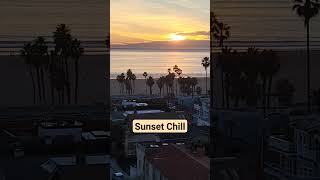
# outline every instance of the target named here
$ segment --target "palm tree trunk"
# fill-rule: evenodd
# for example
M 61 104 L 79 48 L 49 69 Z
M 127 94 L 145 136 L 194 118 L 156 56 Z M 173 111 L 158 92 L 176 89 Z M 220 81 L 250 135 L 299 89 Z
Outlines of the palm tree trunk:
M 222 97 L 222 107 L 226 106 L 225 105 L 225 94 L 224 91 L 225 93 L 224 84 L 224 75 L 222 67 L 221 69 L 221 83 Z
M 178 91 L 177 78 L 176 81 L 176 97 L 178 95 Z
M 270 108 L 270 100 L 272 88 L 272 79 L 273 81 L 272 75 L 270 78 L 269 76 L 268 89 L 268 93 L 267 104 L 267 108 Z
M 67 103 L 70 104 L 71 102 L 71 91 L 70 87 L 69 72 L 67 58 L 65 58 L 65 70 L 67 85 L 66 83 L 67 98 Z
M 310 30 L 309 21 L 307 24 L 307 94 L 308 112 L 312 111 L 311 110 L 311 105 L 310 98 L 311 100 L 310 93 L 310 47 L 309 40 Z
M 205 81 L 206 85 L 206 95 L 208 95 L 207 80 L 207 67 L 206 69 L 206 83 Z
M 45 104 L 46 102 L 45 85 L 44 76 L 43 68 L 42 67 L 40 71 L 41 75 L 41 80 L 42 90 L 42 94 L 44 102 Z
M 266 114 L 266 78 L 264 75 L 263 79 L 263 83 L 262 87 L 263 85 L 262 89 L 263 93 L 262 91 L 263 105 L 263 113 L 265 118 Z
M 54 99 L 54 86 L 52 82 L 51 84 L 51 102 L 53 106 L 55 102 Z
M 78 102 L 78 85 L 79 73 L 78 60 L 80 59 L 76 59 L 75 62 L 75 85 L 74 94 L 75 92 L 74 97 L 74 103 L 77 104 Z
M 152 95 L 152 90 L 151 86 L 149 86 L 150 90 L 150 95 Z
M 41 91 L 42 93 L 41 88 L 40 73 L 40 71 L 38 67 L 36 71 L 37 71 L 37 79 L 38 89 L 38 93 L 40 101 L 41 104 L 42 101 L 42 96 Z
M 146 95 L 147 93 L 147 80 L 145 76 L 145 85 Z
M 226 96 L 226 106 L 228 110 L 229 107 L 229 84 L 230 86 L 229 82 L 229 78 L 227 74 L 226 76 L 226 85 L 225 89 L 226 93 L 225 92 Z
M 35 82 L 32 70 L 32 69 L 30 66 L 28 67 L 32 82 L 33 92 L 33 103 L 36 104 L 36 88 L 35 90 L 36 86 L 35 88 Z

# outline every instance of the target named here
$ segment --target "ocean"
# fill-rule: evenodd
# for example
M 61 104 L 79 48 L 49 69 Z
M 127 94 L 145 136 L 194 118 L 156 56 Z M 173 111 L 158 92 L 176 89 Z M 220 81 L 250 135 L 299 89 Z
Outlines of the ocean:
M 1 26 L 0 31 L 0 41 L 18 41 L 29 40 L 37 36 L 51 37 L 56 26 L 63 23 L 68 25 L 71 29 L 73 35 L 83 41 L 105 40 L 106 37 L 109 32 L 109 3 L 108 5 L 109 0 L 54 0 L 0 0 L 0 22 Z
M 168 68 L 172 69 L 174 65 L 178 65 L 182 70 L 182 76 L 205 77 L 205 71 L 201 64 L 202 58 L 211 56 L 209 50 L 154 50 L 124 49 L 112 49 L 110 53 L 111 58 L 110 67 L 110 75 L 113 80 L 117 75 L 122 73 L 126 73 L 127 70 L 130 69 L 136 74 L 137 78 L 145 78 L 141 75 L 145 72 L 154 77 L 157 78 L 168 73 Z
M 231 28 L 231 37 L 226 41 L 225 45 L 236 47 L 243 47 L 254 46 L 263 48 L 282 49 L 301 49 L 305 48 L 306 34 L 303 18 L 297 16 L 292 9 L 293 4 L 291 0 L 211 0 L 211 10 L 217 15 L 219 19 L 228 24 Z M 320 16 L 312 18 L 310 25 L 310 44 L 312 48 L 320 49 Z

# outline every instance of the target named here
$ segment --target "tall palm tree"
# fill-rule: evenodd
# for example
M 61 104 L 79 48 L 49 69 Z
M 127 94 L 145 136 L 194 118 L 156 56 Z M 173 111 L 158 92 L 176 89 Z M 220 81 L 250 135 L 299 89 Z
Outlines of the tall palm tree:
M 173 71 L 177 74 L 178 77 L 178 72 L 180 68 L 179 69 L 178 65 L 174 65 L 173 67 Z M 178 90 L 177 85 L 178 84 L 176 80 L 176 96 L 178 94 Z
M 129 88 L 130 86 L 129 92 L 130 96 L 133 92 L 133 84 L 132 86 L 133 73 L 131 69 L 128 69 L 126 74 L 127 76 L 128 83 L 130 84 Z
M 71 49 L 72 41 L 71 30 L 64 24 L 59 24 L 58 26 L 57 24 L 56 30 L 57 31 L 53 32 L 53 37 L 55 45 L 55 50 L 58 56 L 62 59 L 61 64 L 65 72 L 66 78 L 65 84 L 67 91 L 67 96 L 68 104 L 72 103 L 71 102 L 71 92 L 69 74 L 69 64 L 68 60 L 71 54 Z
M 49 62 L 48 46 L 47 45 L 44 38 L 40 36 L 36 38 L 36 42 L 35 42 L 40 53 L 41 59 L 41 73 L 42 89 L 44 102 L 46 103 L 46 98 L 45 87 L 45 77 L 44 70 L 47 69 Z
M 74 60 L 74 64 L 75 78 L 74 97 L 74 103 L 77 104 L 78 102 L 78 91 L 79 73 L 79 60 L 81 56 L 84 52 L 84 48 L 82 46 L 81 48 L 81 43 L 78 39 L 74 39 L 73 41 L 72 39 L 71 52 L 71 56 Z
M 178 75 L 178 79 L 179 78 L 181 78 L 182 71 L 183 70 L 179 68 L 176 72 L 176 74 Z M 177 78 L 177 83 L 178 81 L 178 80 Z M 177 87 L 177 89 L 178 89 L 178 88 Z
M 121 95 L 122 89 L 122 84 L 121 79 L 121 75 L 117 75 L 116 79 L 119 84 L 119 89 Z
M 198 82 L 197 78 L 193 77 L 191 79 L 190 85 L 191 83 L 192 96 L 194 96 L 194 93 L 196 89 L 196 84 L 197 86 Z
M 33 103 L 36 104 L 36 88 L 33 71 L 32 59 L 32 44 L 30 43 L 26 43 L 23 48 L 20 52 L 20 56 L 22 56 L 26 65 L 27 70 L 30 75 L 32 81 L 33 93 Z
M 122 73 L 120 74 L 120 78 L 121 88 L 122 94 L 124 94 L 125 82 L 126 78 L 124 73 Z
M 230 26 L 229 26 L 226 24 L 222 22 L 220 22 L 217 20 L 213 23 L 215 23 L 215 28 L 213 34 L 214 38 L 218 41 L 219 45 L 219 47 L 223 48 L 224 46 L 224 44 L 223 44 L 225 40 L 227 40 L 230 36 Z
M 206 74 L 206 96 L 208 94 L 207 81 L 207 69 L 210 65 L 210 58 L 208 57 L 204 57 L 202 60 L 202 66 L 204 67 Z
M 230 36 L 230 26 L 224 23 L 219 21 L 215 15 L 213 14 L 212 16 L 213 20 L 211 21 L 211 25 L 212 35 L 215 40 L 217 40 L 218 43 L 220 48 L 222 53 L 224 46 L 224 41 L 228 39 Z M 222 94 L 222 105 L 224 106 L 224 86 L 224 73 L 222 69 L 221 71 L 221 76 Z
M 131 79 L 133 83 L 133 95 L 135 91 L 135 85 L 136 75 L 134 74 L 132 74 Z
M 145 79 L 145 83 L 146 95 L 147 93 L 147 83 L 146 85 L 148 73 L 146 72 L 145 71 L 142 75 L 143 75 Z
M 44 38 L 40 36 L 33 40 L 31 44 L 32 50 L 32 63 L 36 70 L 37 75 L 38 89 L 39 96 L 40 102 L 42 102 L 46 103 L 45 93 L 45 89 L 44 70 L 48 62 L 48 54 L 47 49 L 48 51 L 48 46 L 47 46 Z
M 162 89 L 164 85 L 164 77 L 163 76 L 161 77 L 157 80 L 156 81 L 157 85 L 159 89 L 160 93 L 159 93 L 161 97 L 162 91 Z
M 311 96 L 310 87 L 310 49 L 309 45 L 310 27 L 310 20 L 317 15 L 318 15 L 320 6 L 318 0 L 294 0 L 293 10 L 296 11 L 297 15 L 304 18 L 304 25 L 307 30 L 307 96 L 308 110 L 310 113 L 310 107 L 311 103 L 310 100 Z
M 147 84 L 149 87 L 150 91 L 150 95 L 152 95 L 152 87 L 154 84 L 155 83 L 153 78 L 151 77 L 153 76 L 149 76 L 149 78 L 147 80 Z

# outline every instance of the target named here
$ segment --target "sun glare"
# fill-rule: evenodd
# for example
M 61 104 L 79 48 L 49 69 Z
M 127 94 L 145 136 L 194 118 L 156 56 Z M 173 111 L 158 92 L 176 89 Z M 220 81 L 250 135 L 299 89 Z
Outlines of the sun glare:
M 184 40 L 187 38 L 185 36 L 174 34 L 170 34 L 169 37 L 170 40 L 173 41 L 179 41 Z

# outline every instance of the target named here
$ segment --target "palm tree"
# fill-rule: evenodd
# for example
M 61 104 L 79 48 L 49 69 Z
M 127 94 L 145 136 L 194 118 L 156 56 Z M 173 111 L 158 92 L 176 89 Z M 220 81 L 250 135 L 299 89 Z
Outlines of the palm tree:
M 198 86 L 197 85 L 196 90 L 197 95 L 201 95 L 201 92 L 202 90 L 200 86 Z
M 74 97 L 74 103 L 77 104 L 78 102 L 78 91 L 79 73 L 79 62 L 80 56 L 84 53 L 84 49 L 85 48 L 81 47 L 81 43 L 78 39 L 74 39 L 72 42 L 71 49 L 71 56 L 74 60 L 75 72 L 75 80 Z
M 71 30 L 64 24 L 60 24 L 56 27 L 56 31 L 54 32 L 53 33 L 53 37 L 55 45 L 55 50 L 58 56 L 62 59 L 61 64 L 65 72 L 66 78 L 65 85 L 67 90 L 67 94 L 68 104 L 72 103 L 71 102 L 71 91 L 70 86 L 69 71 L 69 67 L 68 58 L 70 57 L 71 53 L 70 54 L 71 50 L 72 41 Z
M 179 68 L 176 73 L 177 73 L 179 79 L 180 77 L 181 79 L 182 69 Z M 177 81 L 178 81 L 178 80 L 177 79 Z M 177 89 L 178 89 L 178 88 L 177 87 Z
M 157 80 L 156 81 L 158 87 L 160 91 L 160 94 L 159 92 L 160 96 L 161 96 L 163 85 L 164 87 L 164 77 L 163 76 L 161 77 Z
M 152 87 L 154 84 L 155 83 L 153 78 L 151 77 L 153 76 L 149 76 L 149 78 L 147 80 L 147 84 L 149 87 L 150 91 L 150 95 L 152 95 Z
M 117 75 L 116 79 L 119 84 L 119 89 L 121 95 L 122 92 L 122 84 L 121 75 Z
M 295 10 L 298 16 L 303 17 L 304 19 L 304 25 L 307 30 L 307 96 L 308 110 L 310 113 L 310 104 L 311 106 L 310 99 L 311 98 L 310 91 L 310 50 L 309 46 L 310 26 L 310 20 L 317 15 L 318 15 L 320 6 L 318 0 L 294 0 L 293 10 Z
M 23 48 L 20 53 L 20 54 L 24 59 L 25 65 L 26 63 L 27 70 L 29 73 L 32 81 L 33 93 L 33 103 L 36 104 L 36 90 L 34 77 L 33 73 L 32 64 L 33 53 L 32 55 L 33 50 L 32 49 L 32 44 L 30 43 L 26 43 L 28 44 L 25 44 Z
M 174 65 L 172 71 L 173 69 L 173 73 L 174 71 L 178 76 L 178 73 L 176 73 L 180 70 L 179 69 L 178 65 Z M 177 81 L 176 82 L 176 96 L 178 94 Z
M 146 72 L 145 72 L 142 74 L 145 78 L 145 83 L 146 93 L 147 95 L 147 83 L 146 85 L 148 73 Z
M 192 95 L 193 96 L 196 89 L 196 84 L 197 86 L 198 82 L 197 78 L 193 77 L 191 79 L 190 85 L 191 83 Z
M 44 38 L 39 36 L 34 40 L 32 41 L 31 45 L 28 45 L 31 51 L 31 63 L 35 69 L 36 70 L 38 89 L 40 103 L 43 99 L 44 104 L 46 102 L 45 95 L 45 90 L 44 71 L 44 67 L 45 69 L 48 62 L 48 56 L 47 49 L 48 51 L 48 46 L 47 46 Z
M 130 96 L 133 92 L 133 87 L 132 83 L 133 77 L 133 73 L 131 69 L 128 69 L 126 74 L 127 76 L 128 83 L 130 84 L 130 88 L 129 92 Z
M 135 85 L 136 75 L 134 74 L 132 74 L 131 79 L 133 83 L 133 95 L 135 90 Z
M 214 38 L 218 41 L 219 45 L 219 47 L 223 48 L 224 47 L 223 45 L 224 41 L 228 39 L 230 36 L 230 26 L 229 26 L 226 24 L 222 22 L 220 22 L 217 20 L 213 23 L 215 23 L 215 28 L 213 34 Z
M 287 106 L 291 105 L 292 100 L 295 90 L 295 89 L 292 83 L 287 79 L 281 79 L 277 81 L 276 86 L 276 90 L 278 97 L 279 104 L 283 106 Z
M 262 93 L 264 97 L 263 98 L 263 105 L 269 107 L 270 105 L 270 99 L 273 81 L 273 77 L 278 71 L 280 67 L 280 65 L 279 60 L 274 51 L 270 50 L 264 50 L 261 54 L 261 58 L 259 58 L 260 62 L 259 68 L 261 79 L 262 77 L 262 89 L 263 93 Z M 267 82 L 268 80 L 268 84 Z
M 206 74 L 206 96 L 208 92 L 207 83 L 207 69 L 210 65 L 210 58 L 208 57 L 204 57 L 202 60 L 202 66 L 204 67 Z

